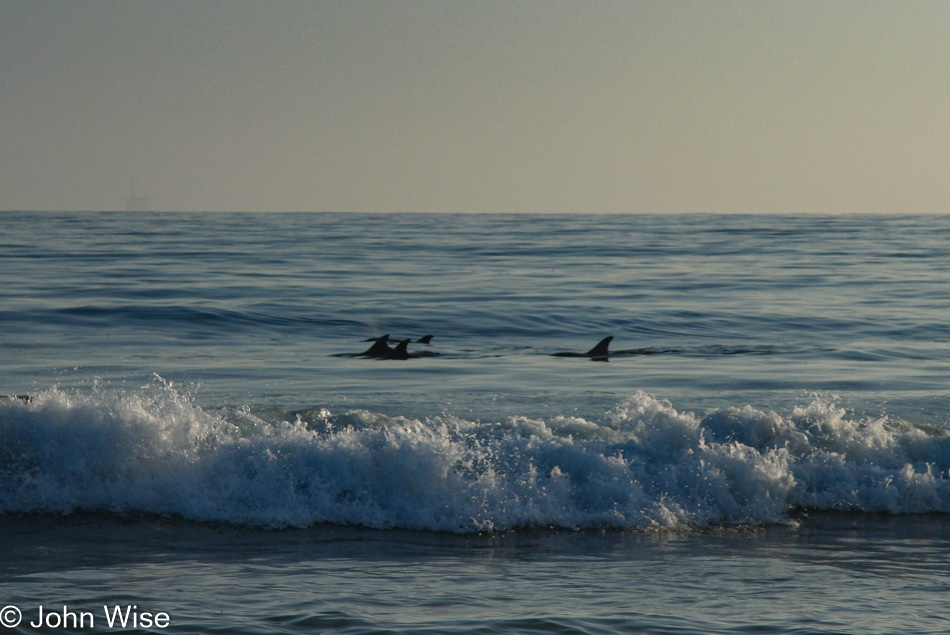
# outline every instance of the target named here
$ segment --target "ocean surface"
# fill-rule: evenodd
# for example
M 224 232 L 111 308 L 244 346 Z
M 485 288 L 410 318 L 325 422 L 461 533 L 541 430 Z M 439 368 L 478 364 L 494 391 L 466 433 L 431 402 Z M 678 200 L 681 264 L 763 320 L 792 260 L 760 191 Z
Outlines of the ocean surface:
M 621 216 L 100 213 L 0 213 L 0 520 L 0 632 L 309 633 L 417 633 L 916 634 L 950 631 L 950 216 Z M 408 359 L 359 356 L 384 334 L 391 349 L 406 338 Z M 610 335 L 610 356 L 582 355 Z

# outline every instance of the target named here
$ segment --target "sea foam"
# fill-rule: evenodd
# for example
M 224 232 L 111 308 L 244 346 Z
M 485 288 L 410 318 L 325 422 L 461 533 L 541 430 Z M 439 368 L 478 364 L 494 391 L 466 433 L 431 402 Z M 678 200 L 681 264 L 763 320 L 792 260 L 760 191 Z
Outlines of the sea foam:
M 671 403 L 639 391 L 594 420 L 563 416 L 544 419 L 525 415 L 485 423 L 444 415 L 423 420 L 358 410 L 335 415 L 322 407 L 300 412 L 198 407 L 191 396 L 165 381 L 131 391 L 99 389 L 79 393 L 52 389 L 36 393 L 30 401 L 0 399 L 0 513 L 68 513 L 85 510 L 122 514 L 145 513 L 276 528 L 328 523 L 455 532 L 498 531 L 529 527 L 590 528 L 664 528 L 787 523 L 793 510 L 843 510 L 900 514 L 950 511 L 950 436 L 946 430 L 882 418 L 858 420 L 834 404 L 817 397 L 784 415 L 747 406 L 714 409 L 702 414 L 677 411 Z

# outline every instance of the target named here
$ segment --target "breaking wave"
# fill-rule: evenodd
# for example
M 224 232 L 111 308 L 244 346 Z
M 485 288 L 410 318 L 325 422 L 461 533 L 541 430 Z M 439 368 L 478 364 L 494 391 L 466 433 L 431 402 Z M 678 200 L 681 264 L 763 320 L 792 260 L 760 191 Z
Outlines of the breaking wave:
M 357 410 L 335 415 L 322 408 L 300 411 L 201 408 L 190 395 L 168 382 L 158 381 L 136 391 L 96 390 L 79 394 L 52 388 L 34 395 L 30 401 L 0 398 L 0 513 L 69 513 L 86 510 L 122 514 L 142 513 L 274 528 L 307 526 L 323 523 L 455 532 L 500 531 L 531 527 L 586 528 L 698 528 L 716 525 L 788 523 L 794 510 L 839 510 L 903 514 L 950 511 L 950 431 L 887 418 L 859 419 L 820 397 L 783 415 L 746 406 L 719 408 L 701 414 L 677 411 L 671 403 L 640 391 L 615 406 L 596 421 L 563 415 L 545 419 L 521 415 L 494 422 L 478 422 L 450 416 L 416 419 Z

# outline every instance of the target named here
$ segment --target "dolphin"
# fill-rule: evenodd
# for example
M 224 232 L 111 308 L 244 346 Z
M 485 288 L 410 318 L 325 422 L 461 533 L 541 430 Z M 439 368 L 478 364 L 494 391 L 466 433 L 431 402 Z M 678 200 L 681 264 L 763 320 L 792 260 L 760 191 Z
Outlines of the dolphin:
M 392 354 L 393 350 L 388 346 L 387 341 L 389 338 L 389 333 L 375 338 L 369 338 L 364 341 L 372 341 L 375 343 L 368 349 L 361 353 L 357 354 L 357 356 L 382 358 L 389 358 Z
M 406 360 L 410 358 L 410 355 L 407 350 L 407 346 L 412 341 L 409 339 L 405 339 L 398 342 L 397 346 L 392 350 L 387 359 L 400 360 Z
M 430 334 L 429 335 L 425 335 L 416 340 L 416 343 L 429 344 L 430 344 L 431 340 L 434 336 Z
M 581 357 L 599 361 L 606 361 L 609 356 L 608 347 L 614 336 L 607 336 L 599 342 L 591 349 L 585 353 L 567 352 L 561 352 L 553 353 L 552 356 L 563 357 Z

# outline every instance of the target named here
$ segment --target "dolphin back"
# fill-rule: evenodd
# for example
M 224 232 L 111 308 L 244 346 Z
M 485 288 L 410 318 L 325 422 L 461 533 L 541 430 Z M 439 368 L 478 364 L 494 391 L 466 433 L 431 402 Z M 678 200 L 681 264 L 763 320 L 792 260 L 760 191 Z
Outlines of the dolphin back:
M 608 347 L 614 336 L 607 336 L 586 353 L 586 356 L 593 357 L 607 357 L 609 354 Z

